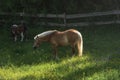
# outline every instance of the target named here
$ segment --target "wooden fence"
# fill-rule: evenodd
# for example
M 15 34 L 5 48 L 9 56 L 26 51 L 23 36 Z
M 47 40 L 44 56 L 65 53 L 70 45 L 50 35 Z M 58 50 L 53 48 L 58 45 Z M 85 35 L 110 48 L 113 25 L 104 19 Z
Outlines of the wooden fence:
M 114 10 L 110 11 L 102 12 L 97 12 L 82 14 L 65 14 L 67 13 L 59 14 L 34 14 L 20 13 L 0 13 L 0 16 L 4 15 L 5 17 L 5 15 L 8 16 L 13 16 L 26 17 L 30 17 L 39 18 L 39 19 L 43 18 L 47 20 L 48 18 L 51 19 L 62 19 L 63 22 L 62 23 L 56 22 L 57 23 L 53 22 L 43 22 L 45 21 L 39 22 L 43 25 L 56 26 L 87 26 L 92 24 L 97 25 L 108 24 L 112 24 L 117 23 L 115 24 L 120 24 L 119 16 L 120 14 L 120 10 Z M 89 22 L 89 20 L 85 22 L 78 22 L 80 21 L 76 22 L 70 22 L 69 24 L 68 20 L 75 19 L 73 20 L 77 19 L 86 18 L 101 17 L 102 16 L 116 16 L 116 19 L 109 21 L 111 20 L 101 21 L 95 21 L 91 22 L 93 23 Z M 0 21 L 4 21 L 5 20 L 0 20 Z

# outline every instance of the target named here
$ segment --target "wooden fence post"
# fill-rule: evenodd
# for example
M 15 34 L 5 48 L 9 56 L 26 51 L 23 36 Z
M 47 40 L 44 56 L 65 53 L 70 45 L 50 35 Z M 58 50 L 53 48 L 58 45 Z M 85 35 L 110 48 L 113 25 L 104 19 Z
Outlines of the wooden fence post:
M 119 2 L 118 4 L 119 0 L 115 0 L 116 8 L 116 10 L 119 10 Z M 120 17 L 119 14 L 116 14 L 117 19 L 118 21 Z
M 66 13 L 64 11 L 64 26 L 67 26 L 66 19 Z
M 47 13 L 44 13 L 44 23 L 46 27 L 48 25 L 47 18 Z

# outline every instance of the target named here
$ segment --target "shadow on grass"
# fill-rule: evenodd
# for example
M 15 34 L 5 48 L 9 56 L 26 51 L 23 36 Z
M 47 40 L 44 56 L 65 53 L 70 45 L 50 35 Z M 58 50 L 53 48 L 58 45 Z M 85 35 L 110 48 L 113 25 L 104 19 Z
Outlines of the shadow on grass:
M 50 54 L 51 50 L 50 51 L 49 46 L 45 49 L 47 50 L 43 49 L 33 50 L 31 41 L 30 43 L 26 42 L 28 43 L 24 42 L 22 43 L 20 42 L 16 43 L 10 43 L 10 45 L 3 48 L 1 48 L 0 53 L 1 51 L 0 56 L 0 66 L 10 65 L 11 64 L 16 66 L 25 65 L 30 65 L 40 63 L 47 62 L 49 61 L 51 57 L 51 52 Z
M 32 75 L 28 75 L 28 76 L 23 77 L 18 80 L 38 80 L 38 78 L 36 78 L 36 77 Z
M 37 80 L 35 79 L 44 80 L 83 80 L 94 75 L 96 73 L 102 72 L 106 72 L 112 69 L 116 69 L 116 70 L 120 69 L 119 66 L 120 68 L 119 64 L 115 65 L 117 64 L 113 64 L 116 62 L 111 62 L 111 60 L 107 61 L 108 62 L 103 62 L 99 64 L 99 61 L 98 63 L 94 61 L 92 62 L 89 60 L 83 59 L 85 60 L 76 59 L 74 58 L 76 60 L 70 61 L 69 60 L 73 58 L 70 58 L 67 59 L 62 61 L 53 69 L 55 70 L 48 70 L 45 72 L 43 72 L 44 77 L 36 76 L 34 77 L 33 75 L 35 74 L 27 76 L 21 78 L 22 80 L 26 79 L 24 80 L 30 80 L 28 79 L 32 80 L 30 79 Z M 86 64 L 89 63 L 91 64 L 89 65 L 84 66 L 86 67 L 81 67 Z M 108 74 L 104 75 L 105 76 Z M 107 76 L 106 79 L 108 78 Z M 95 63 L 97 64 L 94 64 Z M 48 75 L 45 75 L 46 74 Z M 112 79 L 112 76 L 111 77 Z M 110 77 L 109 78 L 110 80 Z
M 25 64 L 26 65 L 30 65 L 35 64 L 44 63 L 48 62 L 53 61 L 53 53 L 52 49 L 48 44 L 44 45 L 40 45 L 42 46 L 37 50 L 35 52 L 32 48 L 33 42 L 35 41 L 22 42 L 24 43 L 19 42 L 15 43 L 10 41 L 12 40 L 8 39 L 9 35 L 9 31 L 5 32 L 6 29 L 1 32 L 4 32 L 4 37 L 2 34 L 1 36 L 3 37 L 0 37 L 2 41 L 0 41 L 0 43 L 3 45 L 0 45 L 0 66 L 4 66 L 10 64 L 12 64 L 18 66 Z M 88 50 L 94 54 L 90 54 L 94 59 L 94 55 L 96 57 L 100 56 L 104 56 L 104 53 L 105 55 L 107 50 L 108 52 L 106 53 L 113 52 L 112 49 L 116 50 L 115 49 L 117 48 L 119 53 L 119 45 L 118 45 L 120 41 L 117 40 L 119 40 L 119 36 L 118 38 L 120 32 L 119 29 L 119 24 L 118 27 L 114 28 L 114 26 L 111 28 L 107 28 L 104 26 L 98 27 L 94 26 L 88 27 L 84 28 L 86 27 L 79 28 L 81 29 L 78 28 L 78 30 L 82 31 L 84 42 L 84 48 Z M 71 55 L 71 49 L 65 48 L 66 49 L 59 50 L 58 56 L 59 55 L 61 59 L 65 59 L 63 58 L 68 57 Z M 30 36 L 34 37 L 34 35 L 32 35 L 46 30 L 42 29 L 44 28 L 31 28 L 30 32 L 31 32 Z M 68 51 L 65 50 L 67 49 Z M 100 53 L 103 52 L 102 54 Z M 50 29 L 49 27 L 48 29 Z M 117 31 L 117 35 L 116 33 Z M 85 49 L 84 51 L 86 51 Z M 39 31 L 40 30 L 42 31 Z M 65 53 L 67 54 L 64 54 Z
M 105 67 L 105 64 L 103 64 L 99 65 L 89 66 L 83 69 L 79 69 L 81 68 L 77 69 L 73 70 L 75 71 L 70 72 L 65 76 L 62 78 L 65 80 L 77 80 L 75 79 L 79 80 L 83 79 L 83 80 L 87 77 L 89 77 L 93 75 L 95 73 L 97 73 L 105 69 L 104 65 Z
M 8 42 L 7 42 L 3 44 L 3 48 L 0 49 L 0 66 L 13 65 L 17 66 L 26 65 L 30 65 L 43 63 L 47 63 L 52 61 L 56 61 L 55 60 L 53 57 L 53 51 L 51 45 L 47 43 L 43 44 L 36 50 L 33 49 L 32 44 L 33 46 L 33 41 L 29 41 L 25 42 L 19 42 L 13 43 L 15 42 L 9 42 L 9 44 L 8 46 Z M 71 48 L 68 48 L 67 47 L 60 49 L 58 55 L 61 59 L 67 57 L 68 55 L 68 58 L 71 54 Z M 66 49 L 70 50 L 67 53 L 66 50 L 64 49 Z M 63 54 L 66 53 L 68 54 Z

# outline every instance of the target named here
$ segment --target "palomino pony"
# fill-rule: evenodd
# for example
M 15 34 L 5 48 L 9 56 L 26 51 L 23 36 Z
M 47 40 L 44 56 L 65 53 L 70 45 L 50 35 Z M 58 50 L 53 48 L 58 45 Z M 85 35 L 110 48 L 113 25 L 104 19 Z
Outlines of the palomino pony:
M 34 42 L 33 48 L 37 49 L 35 48 L 39 47 L 40 43 L 44 42 L 48 42 L 52 44 L 54 50 L 55 58 L 57 58 L 57 47 L 59 46 L 63 46 L 70 45 L 72 48 L 72 53 L 74 56 L 76 46 L 77 48 L 79 57 L 80 56 L 82 56 L 83 48 L 83 41 L 82 36 L 80 32 L 74 29 L 68 29 L 70 30 L 62 31 L 52 30 L 43 32 L 43 33 L 36 35 L 34 38 L 35 41 Z
M 27 26 L 22 25 L 24 24 L 18 25 L 14 24 L 13 26 L 12 24 L 11 31 L 14 38 L 15 43 L 17 40 L 17 38 L 20 34 L 21 38 L 21 40 L 22 42 L 25 36 L 27 28 L 25 27 Z

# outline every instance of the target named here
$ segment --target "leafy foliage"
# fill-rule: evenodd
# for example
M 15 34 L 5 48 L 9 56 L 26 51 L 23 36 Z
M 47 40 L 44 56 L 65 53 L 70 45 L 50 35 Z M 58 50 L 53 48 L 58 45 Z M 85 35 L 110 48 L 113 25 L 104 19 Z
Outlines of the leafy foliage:
M 3 12 L 19 12 L 34 13 L 65 13 L 63 12 L 70 13 L 79 13 L 84 12 L 99 11 L 110 10 L 115 9 L 119 9 L 120 6 L 119 5 L 120 1 L 118 0 L 91 0 L 93 1 L 85 0 L 68 0 L 70 1 L 62 0 L 56 0 L 58 1 L 54 0 L 0 0 L 1 1 L 0 6 L 0 11 Z

